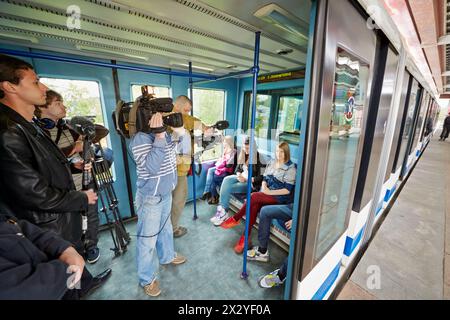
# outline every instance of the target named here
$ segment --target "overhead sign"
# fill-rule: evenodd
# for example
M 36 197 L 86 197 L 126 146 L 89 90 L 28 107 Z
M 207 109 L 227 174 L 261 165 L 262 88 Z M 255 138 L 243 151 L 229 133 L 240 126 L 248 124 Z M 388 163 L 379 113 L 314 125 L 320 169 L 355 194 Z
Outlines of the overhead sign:
M 258 83 L 264 83 L 269 82 L 282 81 L 296 79 L 300 79 L 305 78 L 305 71 L 303 70 L 295 70 L 297 71 L 292 71 L 280 73 L 271 74 L 267 75 L 262 75 L 258 77 Z

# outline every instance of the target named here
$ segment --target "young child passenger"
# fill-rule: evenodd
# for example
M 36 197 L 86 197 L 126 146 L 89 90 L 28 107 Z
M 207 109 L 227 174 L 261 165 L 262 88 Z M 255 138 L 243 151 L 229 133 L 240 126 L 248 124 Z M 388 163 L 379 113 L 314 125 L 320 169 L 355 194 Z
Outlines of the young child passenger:
M 208 170 L 207 178 L 203 196 L 202 199 L 209 197 L 208 204 L 217 204 L 219 197 L 217 192 L 217 188 L 221 186 L 223 179 L 227 176 L 233 173 L 234 167 L 234 159 L 236 152 L 234 145 L 233 136 L 225 136 L 223 143 L 223 153 L 221 157 L 217 160 L 214 166 Z

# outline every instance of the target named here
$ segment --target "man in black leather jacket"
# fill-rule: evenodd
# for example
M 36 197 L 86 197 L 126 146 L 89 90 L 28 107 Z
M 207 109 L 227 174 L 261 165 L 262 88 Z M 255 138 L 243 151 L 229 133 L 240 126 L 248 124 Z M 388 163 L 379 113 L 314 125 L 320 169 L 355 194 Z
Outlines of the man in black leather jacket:
M 44 229 L 54 231 L 64 239 L 74 244 L 77 249 L 81 249 L 81 212 L 88 210 L 88 204 L 94 204 L 98 197 L 93 190 L 76 191 L 72 178 L 69 164 L 66 158 L 53 141 L 33 121 L 35 105 L 40 105 L 45 103 L 47 87 L 41 84 L 31 65 L 16 58 L 0 55 L 0 208 L 0 212 L 9 214 L 28 221 Z M 106 274 L 102 274 L 98 277 L 108 276 L 112 272 L 108 269 Z

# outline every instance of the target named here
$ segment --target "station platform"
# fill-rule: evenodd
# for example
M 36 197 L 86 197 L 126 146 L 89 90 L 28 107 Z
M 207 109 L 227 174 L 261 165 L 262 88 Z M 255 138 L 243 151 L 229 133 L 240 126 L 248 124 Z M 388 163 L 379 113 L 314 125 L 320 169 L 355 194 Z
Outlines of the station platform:
M 427 147 L 397 198 L 349 279 L 337 297 L 338 300 L 357 300 L 378 299 L 382 300 L 417 299 L 450 299 L 450 141 L 439 142 L 440 129 L 433 137 Z M 373 277 L 379 275 L 379 280 Z

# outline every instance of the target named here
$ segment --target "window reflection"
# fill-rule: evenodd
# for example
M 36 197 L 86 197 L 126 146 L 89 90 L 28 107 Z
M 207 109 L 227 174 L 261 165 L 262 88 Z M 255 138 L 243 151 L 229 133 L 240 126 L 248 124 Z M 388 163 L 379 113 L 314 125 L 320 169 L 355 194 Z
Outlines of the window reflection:
M 407 149 L 408 141 L 409 136 L 412 134 L 412 129 L 414 113 L 416 102 L 418 90 L 418 83 L 414 79 L 411 89 L 406 117 L 404 129 L 402 133 L 402 138 L 400 142 L 401 143 L 397 165 L 397 169 L 401 167 L 403 164 Z
M 322 202 L 319 230 L 315 256 L 318 261 L 339 238 L 345 230 L 345 220 L 350 201 L 353 177 L 355 173 L 355 165 L 357 152 L 362 129 L 365 106 L 369 66 L 342 49 L 338 48 L 336 60 L 336 66 L 333 95 L 333 103 L 331 111 L 329 134 L 328 159 L 325 187 Z

